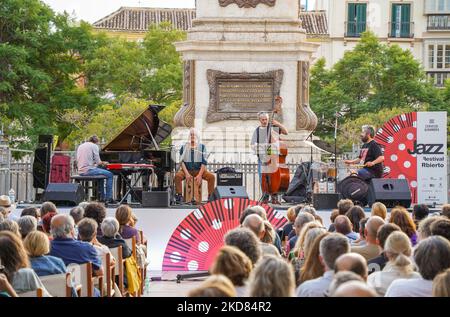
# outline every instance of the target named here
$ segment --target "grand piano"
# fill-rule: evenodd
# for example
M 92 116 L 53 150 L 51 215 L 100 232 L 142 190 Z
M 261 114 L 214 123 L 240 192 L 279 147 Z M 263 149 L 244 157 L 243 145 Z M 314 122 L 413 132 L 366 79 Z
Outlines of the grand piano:
M 118 198 L 122 197 L 125 189 L 124 179 L 134 173 L 142 172 L 148 165 L 152 165 L 151 172 L 155 172 L 158 178 L 158 188 L 153 190 L 164 191 L 169 184 L 164 182 L 169 173 L 173 172 L 175 165 L 170 148 L 161 148 L 160 145 L 172 132 L 172 127 L 167 123 L 159 119 L 158 113 L 165 107 L 157 105 L 150 105 L 146 110 L 139 115 L 133 122 L 123 129 L 120 133 L 101 149 L 100 154 L 101 160 L 110 163 L 110 167 L 114 166 L 114 169 L 106 167 L 115 174 L 120 176 L 117 188 Z M 148 177 L 142 177 L 143 190 L 148 190 Z M 140 200 L 140 197 L 132 197 L 135 198 Z

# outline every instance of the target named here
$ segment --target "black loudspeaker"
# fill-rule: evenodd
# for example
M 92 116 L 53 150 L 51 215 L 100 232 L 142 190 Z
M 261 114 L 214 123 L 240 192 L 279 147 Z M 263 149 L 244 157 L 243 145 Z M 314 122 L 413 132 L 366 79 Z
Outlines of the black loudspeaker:
M 50 165 L 50 161 L 49 152 L 47 147 L 40 147 L 36 149 L 35 148 L 35 152 L 33 164 L 33 187 L 36 188 L 46 189 L 49 180 L 50 168 L 49 170 Z
M 337 204 L 339 200 L 339 194 L 333 193 L 314 193 L 313 196 L 313 207 L 317 210 L 330 210 L 336 208 L 337 208 Z
M 81 184 L 75 183 L 49 183 L 44 193 L 43 197 L 43 201 L 50 201 L 58 205 L 66 205 L 75 206 L 84 201 L 85 196 L 83 188 Z
M 170 206 L 170 191 L 151 191 L 149 192 L 142 192 L 142 207 L 155 208 L 165 208 Z
M 248 199 L 248 195 L 244 186 L 217 186 L 213 194 L 211 195 L 210 200 L 216 200 L 226 198 L 243 198 Z
M 221 172 L 217 173 L 217 186 L 243 186 L 243 173 L 239 172 L 231 173 L 219 173 Z
M 391 208 L 400 205 L 406 208 L 409 208 L 411 204 L 411 192 L 406 179 L 372 179 L 369 187 L 369 191 L 368 198 L 369 206 L 376 202 L 380 202 L 386 205 L 386 207 Z

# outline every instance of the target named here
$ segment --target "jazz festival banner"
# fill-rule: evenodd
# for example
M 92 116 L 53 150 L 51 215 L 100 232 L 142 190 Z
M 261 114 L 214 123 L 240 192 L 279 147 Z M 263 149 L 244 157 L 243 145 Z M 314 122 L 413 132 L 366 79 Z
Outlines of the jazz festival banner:
M 392 178 L 407 179 L 411 190 L 413 204 L 441 205 L 447 203 L 448 198 L 447 169 L 447 112 L 415 112 L 401 115 L 390 120 L 378 131 L 375 139 L 384 150 L 385 162 L 384 178 Z

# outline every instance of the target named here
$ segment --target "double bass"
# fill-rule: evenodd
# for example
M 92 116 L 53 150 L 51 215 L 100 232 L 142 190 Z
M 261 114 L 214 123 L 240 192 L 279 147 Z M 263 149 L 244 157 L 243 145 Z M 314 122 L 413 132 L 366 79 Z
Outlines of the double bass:
M 287 144 L 278 138 L 272 129 L 275 114 L 281 113 L 282 98 L 278 96 L 275 100 L 275 107 L 272 113 L 269 124 L 268 133 L 269 144 L 266 155 L 267 160 L 262 163 L 262 174 L 261 185 L 263 193 L 266 194 L 275 195 L 281 192 L 286 192 L 289 186 L 290 178 L 289 169 L 286 164 L 286 159 L 288 152 Z

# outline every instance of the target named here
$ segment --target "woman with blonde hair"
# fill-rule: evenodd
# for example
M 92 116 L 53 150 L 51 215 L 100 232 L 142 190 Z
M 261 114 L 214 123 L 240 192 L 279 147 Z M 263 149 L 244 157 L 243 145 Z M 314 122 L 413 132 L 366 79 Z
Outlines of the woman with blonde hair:
M 320 243 L 326 236 L 331 233 L 327 232 L 316 237 L 313 242 L 306 255 L 304 263 L 300 270 L 298 283 L 299 285 L 306 281 L 314 279 L 321 277 L 324 273 L 324 268 L 319 258 L 320 250 Z
M 399 279 L 406 279 L 421 278 L 420 274 L 414 271 L 414 266 L 412 261 L 410 258 L 412 254 L 412 246 L 409 237 L 404 233 L 400 231 L 393 231 L 388 237 L 384 246 L 384 252 L 388 260 L 387 264 L 382 271 L 376 272 L 369 275 L 367 283 L 375 289 L 380 296 L 384 296 L 387 290 L 393 281 Z
M 387 214 L 387 209 L 385 205 L 383 203 L 379 202 L 376 202 L 372 205 L 371 210 L 371 216 L 378 216 L 382 218 L 384 220 L 386 220 Z
M 213 298 L 222 297 L 236 297 L 236 291 L 232 283 L 227 277 L 223 275 L 218 275 L 216 274 L 209 277 L 198 287 L 189 291 L 187 297 L 215 297 Z
M 450 297 L 450 268 L 449 268 L 436 276 L 433 280 L 433 297 Z
M 66 266 L 63 261 L 59 258 L 53 256 L 47 255 L 50 251 L 50 245 L 49 240 L 46 234 L 42 232 L 38 231 L 33 231 L 27 235 L 24 241 L 24 246 L 29 256 L 30 263 L 32 268 L 38 276 L 45 276 L 57 274 L 66 273 Z
M 389 223 L 393 223 L 399 226 L 404 233 L 409 237 L 413 247 L 417 244 L 418 239 L 416 230 L 416 226 L 412 218 L 404 207 L 395 207 L 391 212 Z
M 236 291 L 238 297 L 245 297 L 247 288 L 246 283 L 249 277 L 253 267 L 251 260 L 240 250 L 235 247 L 231 246 L 224 246 L 219 250 L 214 262 L 211 268 L 211 273 L 217 275 L 221 274 L 229 278 L 235 287 Z
M 123 239 L 129 239 L 135 236 L 136 240 L 136 243 L 139 244 L 141 243 L 140 235 L 137 229 L 136 229 L 131 225 L 134 224 L 133 215 L 132 209 L 127 205 L 120 205 L 116 210 L 115 217 L 119 223 L 120 227 L 119 228 L 119 233 Z
M 249 293 L 250 297 L 293 297 L 295 292 L 295 288 L 294 273 L 292 267 L 284 260 L 278 257 L 267 255 L 262 258 L 257 264 L 254 270 L 252 271 L 249 282 Z

